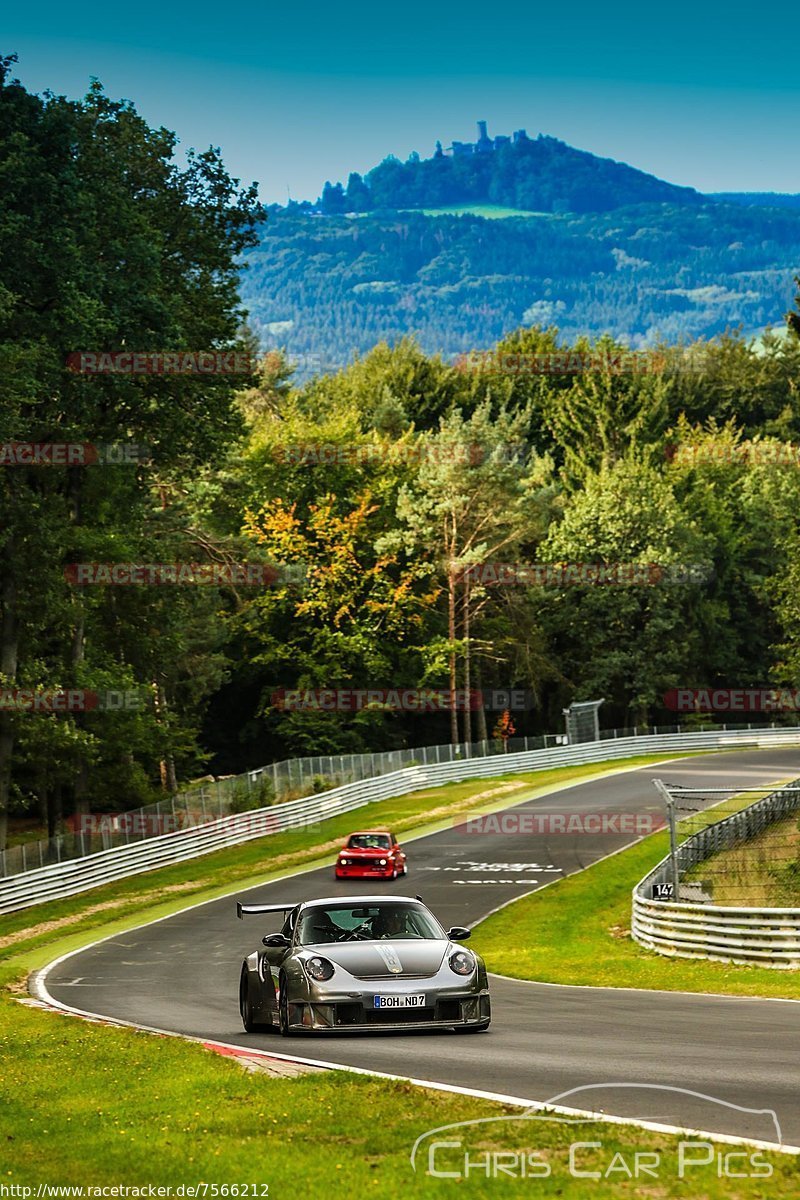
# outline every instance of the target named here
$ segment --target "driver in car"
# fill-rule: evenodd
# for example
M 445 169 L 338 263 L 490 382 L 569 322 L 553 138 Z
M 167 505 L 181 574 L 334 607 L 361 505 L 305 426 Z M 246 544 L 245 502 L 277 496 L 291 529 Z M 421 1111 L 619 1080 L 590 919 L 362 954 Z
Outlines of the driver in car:
M 384 939 L 402 937 L 407 935 L 408 931 L 406 915 L 402 909 L 395 908 L 381 909 L 372 922 L 372 934 L 375 939 Z

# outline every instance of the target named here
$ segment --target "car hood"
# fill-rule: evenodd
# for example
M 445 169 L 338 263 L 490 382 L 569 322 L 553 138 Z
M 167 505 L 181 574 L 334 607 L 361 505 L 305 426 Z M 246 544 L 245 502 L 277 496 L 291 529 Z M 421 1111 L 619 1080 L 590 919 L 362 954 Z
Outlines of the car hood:
M 340 855 L 353 856 L 380 857 L 386 857 L 391 853 L 391 849 L 361 848 L 349 848 L 345 847 L 340 851 Z
M 444 940 L 386 940 L 319 946 L 319 952 L 354 976 L 360 978 L 400 978 L 404 976 L 430 976 L 435 974 L 441 966 L 450 943 Z

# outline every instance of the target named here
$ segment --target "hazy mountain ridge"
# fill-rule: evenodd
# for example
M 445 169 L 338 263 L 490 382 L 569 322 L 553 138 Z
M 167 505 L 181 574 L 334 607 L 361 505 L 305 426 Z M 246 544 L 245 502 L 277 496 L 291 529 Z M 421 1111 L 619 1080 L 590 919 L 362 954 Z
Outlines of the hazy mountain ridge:
M 242 295 L 267 346 L 282 346 L 299 361 L 301 376 L 338 367 L 379 342 L 413 334 L 426 352 L 441 352 L 445 358 L 488 345 L 520 325 L 557 325 L 566 339 L 607 332 L 635 347 L 715 335 L 738 325 L 747 332 L 782 323 L 794 295 L 793 279 L 800 268 L 800 210 L 793 197 L 737 193 L 725 201 L 671 185 L 631 168 L 572 149 L 554 139 L 540 138 L 482 153 L 401 163 L 390 159 L 341 191 L 347 215 L 321 211 L 310 204 L 273 207 L 259 247 L 249 253 Z M 427 215 L 414 209 L 467 202 L 431 190 L 428 167 L 475 185 L 507 178 L 508 163 L 542 163 L 542 153 L 559 166 L 546 179 L 539 168 L 530 174 L 528 192 L 521 191 L 518 171 L 512 191 L 493 190 L 470 201 L 536 210 L 541 215 L 490 220 L 474 215 Z M 560 208 L 566 195 L 578 196 L 593 172 L 599 182 L 598 203 L 623 192 L 666 189 L 671 202 L 650 200 L 591 211 L 559 211 L 542 207 L 547 197 Z M 369 187 L 372 199 L 394 195 L 394 204 L 364 211 L 349 207 Z

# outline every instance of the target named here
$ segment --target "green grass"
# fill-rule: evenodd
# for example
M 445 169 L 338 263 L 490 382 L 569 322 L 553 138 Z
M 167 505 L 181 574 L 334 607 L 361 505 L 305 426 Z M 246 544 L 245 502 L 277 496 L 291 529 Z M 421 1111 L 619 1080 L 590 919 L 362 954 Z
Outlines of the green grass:
M 48 835 L 46 826 L 38 821 L 34 821 L 12 818 L 9 822 L 7 840 L 7 847 L 10 847 L 46 839 Z
M 530 1180 L 472 1178 L 462 1181 L 427 1177 L 425 1153 L 415 1176 L 408 1160 L 414 1141 L 429 1129 L 456 1122 L 513 1112 L 496 1104 L 338 1072 L 323 1072 L 285 1079 L 250 1073 L 195 1044 L 91 1024 L 16 1006 L 8 999 L 0 1001 L 4 1028 L 0 1038 L 0 1100 L 3 1106 L 0 1183 L 30 1186 L 38 1184 L 91 1185 L 269 1184 L 269 1197 L 419 1197 L 520 1195 Z M 573 1181 L 568 1174 L 567 1147 L 570 1141 L 601 1141 L 603 1150 L 581 1154 L 581 1168 L 606 1170 L 616 1152 L 632 1163 L 635 1149 L 661 1152 L 670 1196 L 724 1198 L 765 1195 L 758 1182 L 719 1180 L 714 1167 L 699 1169 L 683 1182 L 674 1177 L 677 1137 L 597 1123 L 566 1124 L 540 1121 L 492 1124 L 467 1133 L 464 1143 L 473 1155 L 489 1148 L 538 1149 L 551 1165 L 552 1177 L 535 1183 L 536 1195 L 611 1198 L 636 1195 L 617 1172 L 616 1182 Z M 800 1187 L 796 1163 L 786 1155 L 769 1154 L 775 1172 L 769 1183 L 769 1196 L 797 1197 Z M 451 1170 L 455 1159 L 439 1157 L 439 1164 Z
M 436 1179 L 425 1174 L 425 1155 L 415 1176 L 408 1160 L 413 1142 L 430 1128 L 514 1112 L 497 1104 L 336 1071 L 281 1078 L 252 1073 L 196 1044 L 61 1016 L 23 1003 L 27 973 L 91 938 L 153 917 L 214 890 L 227 890 L 260 869 L 261 878 L 281 858 L 281 871 L 320 853 L 307 831 L 294 831 L 100 889 L 66 903 L 73 911 L 66 922 L 46 928 L 44 921 L 65 921 L 61 906 L 48 905 L 3 919 L 6 942 L 0 942 L 0 1184 L 122 1185 L 237 1184 L 269 1185 L 269 1196 L 383 1197 L 473 1195 L 477 1197 L 515 1194 L 530 1181 L 511 1178 Z M 538 1151 L 551 1167 L 551 1177 L 535 1181 L 536 1195 L 602 1199 L 643 1195 L 732 1200 L 765 1195 L 761 1181 L 719 1179 L 715 1166 L 699 1168 L 682 1181 L 676 1175 L 677 1138 L 625 1126 L 541 1122 L 489 1124 L 463 1137 L 471 1155 L 498 1149 Z M 476 807 L 475 794 L 503 782 L 496 780 L 452 785 L 370 807 L 370 821 L 418 828 L 422 816 L 449 823 L 454 812 Z M 581 1154 L 581 1168 L 605 1172 L 617 1153 L 632 1165 L 636 1149 L 662 1154 L 659 1182 L 632 1186 L 620 1169 L 604 1181 L 573 1179 L 567 1167 L 570 1141 L 602 1142 L 601 1149 Z M 770 1154 L 769 1196 L 790 1198 L 800 1194 L 796 1162 L 786 1156 Z M 520 777 L 540 789 L 599 773 L 596 765 Z M 325 823 L 319 836 L 336 841 L 364 812 Z M 530 788 L 491 801 L 497 808 L 530 793 Z M 302 1054 L 310 1050 L 299 1042 L 277 1046 Z M 398 1043 L 398 1073 L 403 1071 L 402 1044 Z M 491 1033 L 482 1044 L 491 1052 Z
M 800 999 L 800 974 L 763 968 L 663 957 L 640 947 L 630 938 L 631 890 L 669 851 L 668 833 L 659 832 L 626 850 L 509 905 L 479 924 L 469 944 L 486 958 L 491 971 L 521 979 L 564 984 L 704 992 Z M 699 821 L 695 816 L 691 827 L 696 829 Z M 741 797 L 742 806 L 753 797 Z

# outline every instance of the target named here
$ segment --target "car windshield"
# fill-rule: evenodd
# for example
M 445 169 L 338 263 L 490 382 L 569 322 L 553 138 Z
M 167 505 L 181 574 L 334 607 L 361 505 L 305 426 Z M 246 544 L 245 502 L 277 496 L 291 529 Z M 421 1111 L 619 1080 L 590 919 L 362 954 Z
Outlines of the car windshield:
M 377 834 L 364 833 L 351 836 L 348 843 L 348 848 L 353 849 L 368 849 L 387 850 L 391 849 L 391 841 L 388 834 Z
M 423 906 L 415 904 L 334 904 L 304 909 L 300 918 L 297 941 L 302 945 L 326 944 L 351 941 L 402 940 L 442 940 L 446 935 L 435 919 Z

